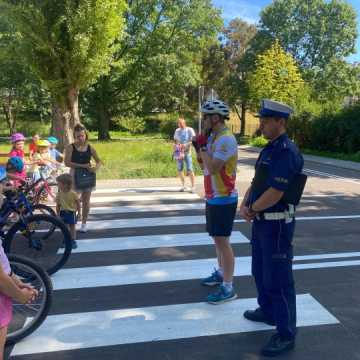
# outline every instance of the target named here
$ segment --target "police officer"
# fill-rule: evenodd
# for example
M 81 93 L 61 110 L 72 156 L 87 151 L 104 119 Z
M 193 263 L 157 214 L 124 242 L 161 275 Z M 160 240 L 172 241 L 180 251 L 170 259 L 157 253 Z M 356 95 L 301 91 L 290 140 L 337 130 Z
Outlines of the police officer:
M 275 356 L 290 350 L 295 347 L 296 327 L 296 295 L 292 270 L 292 262 L 293 256 L 292 241 L 295 227 L 294 206 L 282 200 L 292 181 L 301 173 L 303 166 L 303 158 L 295 144 L 286 136 L 286 124 L 292 110 L 288 105 L 270 100 L 262 100 L 260 112 L 260 129 L 264 137 L 270 141 L 261 152 L 255 166 L 256 172 L 252 185 L 247 191 L 240 207 L 240 215 L 248 221 L 252 221 L 252 273 L 254 277 L 258 293 L 258 308 L 254 310 L 247 310 L 244 314 L 245 318 L 252 321 L 261 322 L 276 326 L 277 332 L 262 349 L 263 356 Z

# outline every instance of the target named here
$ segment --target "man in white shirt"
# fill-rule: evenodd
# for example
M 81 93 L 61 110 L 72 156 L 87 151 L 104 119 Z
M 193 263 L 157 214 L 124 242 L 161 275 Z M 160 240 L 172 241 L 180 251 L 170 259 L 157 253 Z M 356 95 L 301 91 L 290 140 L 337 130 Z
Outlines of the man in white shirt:
M 177 165 L 178 175 L 181 181 L 182 186 L 180 191 L 185 191 L 185 180 L 183 172 L 185 162 L 187 175 L 190 177 L 191 187 L 191 192 L 194 192 L 195 180 L 193 169 L 192 159 L 191 154 L 191 147 L 192 139 L 195 135 L 194 129 L 186 126 L 186 122 L 184 118 L 179 118 L 178 123 L 178 127 L 174 134 L 174 138 L 177 149 L 177 152 L 182 152 L 181 156 L 177 157 Z

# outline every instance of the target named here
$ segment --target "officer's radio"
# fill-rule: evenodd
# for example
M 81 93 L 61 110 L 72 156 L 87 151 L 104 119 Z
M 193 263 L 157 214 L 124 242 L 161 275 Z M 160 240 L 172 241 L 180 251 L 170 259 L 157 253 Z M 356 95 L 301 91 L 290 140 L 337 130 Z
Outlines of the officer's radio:
M 300 173 L 295 176 L 289 185 L 282 198 L 281 197 L 281 201 L 287 204 L 291 204 L 297 206 L 299 203 L 305 187 L 307 179 L 307 175 Z M 251 192 L 258 194 L 263 194 L 269 187 L 267 180 L 269 177 L 269 166 L 261 164 L 257 168 L 251 186 Z

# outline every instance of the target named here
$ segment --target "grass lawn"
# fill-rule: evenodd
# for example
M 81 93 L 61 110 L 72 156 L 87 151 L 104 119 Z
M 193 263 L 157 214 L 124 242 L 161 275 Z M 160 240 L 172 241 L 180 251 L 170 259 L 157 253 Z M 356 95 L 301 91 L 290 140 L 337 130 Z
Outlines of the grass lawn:
M 148 178 L 171 177 L 176 176 L 176 161 L 172 159 L 172 143 L 161 139 L 153 140 L 147 140 L 143 141 L 141 140 L 102 142 L 91 142 L 106 165 L 98 172 L 98 179 L 115 179 L 138 178 Z M 195 167 L 195 173 L 200 174 L 201 172 L 194 156 L 193 150 L 193 163 Z
M 172 143 L 162 139 L 125 140 L 105 142 L 91 141 L 91 143 L 96 149 L 100 157 L 103 161 L 105 165 L 98 171 L 98 179 L 117 179 L 173 177 L 177 175 L 176 165 L 176 161 L 172 159 Z M 0 153 L 7 153 L 10 149 L 10 145 L 0 144 Z M 201 174 L 201 171 L 194 156 L 193 150 L 193 162 L 196 174 Z M 1 163 L 7 160 L 0 158 Z

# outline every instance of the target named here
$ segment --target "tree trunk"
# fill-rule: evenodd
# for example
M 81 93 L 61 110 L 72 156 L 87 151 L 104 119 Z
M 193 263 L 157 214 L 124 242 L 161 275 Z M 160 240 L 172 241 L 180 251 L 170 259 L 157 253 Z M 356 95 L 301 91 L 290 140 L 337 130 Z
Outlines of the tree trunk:
M 241 103 L 241 114 L 240 114 L 238 106 L 235 103 L 235 109 L 240 122 L 240 136 L 244 136 L 245 135 L 246 113 L 246 107 L 245 103 Z
M 111 140 L 109 129 L 110 129 L 110 117 L 108 113 L 107 113 L 105 109 L 101 109 L 103 110 L 97 114 L 99 114 L 98 121 L 98 140 L 104 140 L 106 141 Z
M 95 102 L 97 117 L 98 121 L 98 140 L 103 140 L 107 141 L 111 139 L 109 129 L 110 131 L 110 127 L 111 117 L 108 109 L 109 93 L 110 82 L 108 76 L 102 76 L 98 81 L 96 87 L 96 91 L 98 96 Z
M 242 102 L 241 107 L 241 123 L 240 136 L 244 136 L 245 135 L 246 117 L 246 103 L 244 102 Z
M 3 110 L 9 129 L 9 133 L 10 135 L 16 132 L 16 118 L 13 113 L 12 108 L 10 101 L 9 100 L 8 104 L 3 104 Z
M 76 89 L 70 89 L 68 92 L 66 101 L 64 103 L 56 102 L 53 104 L 52 111 L 52 128 L 54 132 L 53 135 L 57 137 L 59 141 L 59 145 L 58 146 L 61 151 L 69 144 L 73 142 L 73 132 L 74 126 L 80 122 L 78 102 L 79 91 Z

